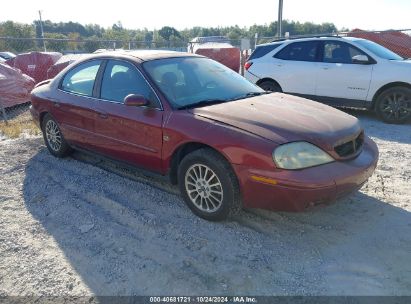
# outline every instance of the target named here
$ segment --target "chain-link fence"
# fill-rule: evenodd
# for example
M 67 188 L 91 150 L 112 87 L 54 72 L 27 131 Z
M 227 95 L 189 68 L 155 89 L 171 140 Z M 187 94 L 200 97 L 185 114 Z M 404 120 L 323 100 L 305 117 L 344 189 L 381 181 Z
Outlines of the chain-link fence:
M 0 50 L 7 50 L 16 53 L 20 53 L 33 51 L 37 51 L 60 52 L 65 54 L 70 53 L 92 53 L 100 49 L 159 49 L 186 50 L 187 44 L 180 41 L 144 41 L 115 39 L 108 40 L 98 39 L 87 39 L 77 40 L 73 39 L 45 38 L 32 38 L 10 37 L 0 37 Z
M 43 39 L 14 37 L 0 37 L 0 136 L 6 133 L 12 137 L 20 130 L 13 131 L 14 122 L 28 127 L 29 132 L 32 132 L 29 119 L 30 92 L 36 84 L 44 80 L 52 78 L 71 63 L 87 54 L 100 51 L 124 49 L 128 50 L 143 49 L 153 49 L 196 52 L 217 60 L 241 73 L 244 64 L 256 45 L 269 42 L 278 39 L 278 37 L 258 37 L 239 39 L 232 39 L 221 37 L 211 37 L 186 41 L 179 40 L 161 41 L 143 41 L 116 39 L 109 40 L 91 39 L 65 39 L 47 38 Z M 282 37 L 282 39 L 288 39 L 321 36 L 357 37 L 370 40 L 382 45 L 405 58 L 411 58 L 411 29 L 403 30 L 371 31 L 354 30 L 349 32 L 344 32 L 302 36 L 294 35 Z M 216 42 L 230 44 L 232 48 L 238 50 L 218 52 L 219 44 L 209 46 L 211 51 L 207 52 L 204 43 Z M 16 58 L 7 52 L 18 54 Z
M 30 93 L 36 84 L 44 80 L 52 78 L 71 63 L 88 54 L 110 50 L 133 50 L 146 49 L 169 50 L 183 52 L 190 51 L 190 46 L 201 43 L 177 40 L 161 41 L 143 41 L 114 39 L 110 40 L 94 39 L 85 39 L 81 40 L 48 38 L 43 39 L 14 37 L 0 37 L 0 135 L 7 133 L 8 137 L 16 135 L 20 129 L 15 132 L 11 130 L 16 122 L 25 124 L 29 119 Z M 241 47 L 241 39 L 226 39 L 227 43 L 238 49 Z M 238 66 L 232 69 L 239 70 L 240 58 L 228 58 L 237 62 Z M 254 47 L 254 39 L 249 48 Z M 223 61 L 232 55 L 228 55 Z

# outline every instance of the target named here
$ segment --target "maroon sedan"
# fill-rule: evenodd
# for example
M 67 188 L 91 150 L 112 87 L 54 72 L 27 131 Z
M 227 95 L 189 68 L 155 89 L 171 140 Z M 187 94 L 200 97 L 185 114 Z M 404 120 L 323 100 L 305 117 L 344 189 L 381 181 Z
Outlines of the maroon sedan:
M 313 206 L 330 202 L 360 188 L 373 173 L 378 159 L 378 149 L 374 142 L 367 137 L 356 118 L 338 110 L 309 100 L 278 93 L 268 94 L 228 68 L 210 59 L 193 54 L 155 51 L 126 51 L 92 55 L 65 69 L 52 80 L 42 84 L 33 91 L 31 113 L 43 132 L 46 145 L 51 153 L 58 157 L 66 156 L 73 148 L 86 150 L 170 177 L 171 182 L 178 185 L 187 204 L 195 214 L 209 220 L 222 220 L 244 207 L 289 211 L 301 211 Z

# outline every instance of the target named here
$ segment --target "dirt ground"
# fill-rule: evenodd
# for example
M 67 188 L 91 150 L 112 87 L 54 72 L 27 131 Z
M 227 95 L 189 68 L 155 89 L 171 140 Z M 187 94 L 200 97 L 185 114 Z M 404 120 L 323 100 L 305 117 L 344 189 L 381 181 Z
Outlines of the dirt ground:
M 376 141 L 380 150 L 380 159 L 376 172 L 361 191 L 328 207 L 304 213 L 277 213 L 259 210 L 244 210 L 234 219 L 220 223 L 207 222 L 194 216 L 176 193 L 176 189 L 162 182 L 142 177 L 139 173 L 78 153 L 67 159 L 56 159 L 48 153 L 40 137 L 27 136 L 17 139 L 0 138 L 0 296 L 13 295 L 243 295 L 411 295 L 411 124 L 397 126 L 384 124 L 365 112 L 349 112 L 359 117 L 368 135 Z

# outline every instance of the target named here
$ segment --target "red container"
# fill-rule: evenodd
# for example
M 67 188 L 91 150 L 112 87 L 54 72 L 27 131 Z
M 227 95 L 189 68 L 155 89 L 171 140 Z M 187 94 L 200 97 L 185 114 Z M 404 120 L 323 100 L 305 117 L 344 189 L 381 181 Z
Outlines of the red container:
M 53 65 L 62 57 L 62 53 L 52 52 L 32 52 L 20 54 L 11 60 L 6 61 L 6 63 L 13 67 L 21 70 L 25 74 L 33 78 L 35 81 L 37 83 L 42 81 L 48 79 L 47 74 L 47 70 Z
M 30 93 L 33 88 L 35 84 L 34 79 L 24 74 L 19 70 L 3 63 L 0 63 L 0 105 L 5 108 L 28 102 L 30 99 Z
M 53 78 L 61 71 L 69 65 L 82 57 L 87 54 L 67 54 L 69 55 L 64 55 L 53 65 L 47 70 L 47 78 L 49 79 Z
M 209 42 L 201 44 L 195 44 L 193 47 L 193 53 L 205 56 L 212 59 L 217 61 L 230 68 L 236 72 L 239 72 L 240 68 L 240 49 L 235 47 L 228 43 Z
M 411 58 L 411 37 L 404 33 L 396 31 L 374 32 L 365 32 L 359 29 L 356 29 L 347 34 L 348 36 L 361 38 L 373 41 L 387 48 L 401 56 L 405 58 Z

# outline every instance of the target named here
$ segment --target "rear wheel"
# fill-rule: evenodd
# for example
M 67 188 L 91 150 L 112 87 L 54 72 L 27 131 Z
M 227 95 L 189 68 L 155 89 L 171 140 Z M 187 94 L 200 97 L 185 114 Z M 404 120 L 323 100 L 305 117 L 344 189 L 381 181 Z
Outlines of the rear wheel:
M 280 86 L 275 82 L 273 81 L 268 80 L 261 82 L 259 85 L 263 90 L 271 92 L 282 92 L 282 90 Z
M 411 118 L 411 89 L 404 87 L 398 86 L 396 87 L 388 88 L 379 95 L 376 101 L 375 108 L 377 114 L 384 122 L 391 123 L 403 123 Z
M 57 157 L 64 157 L 70 154 L 72 150 L 65 140 L 57 123 L 52 117 L 52 116 L 47 113 L 43 120 L 42 125 L 42 130 L 45 143 L 48 149 L 51 154 Z
M 189 154 L 184 158 L 180 164 L 178 171 L 178 179 L 180 191 L 188 207 L 198 216 L 211 221 L 218 221 L 223 220 L 239 212 L 241 205 L 240 195 L 238 181 L 229 163 L 220 155 L 216 152 L 210 149 L 200 149 Z

